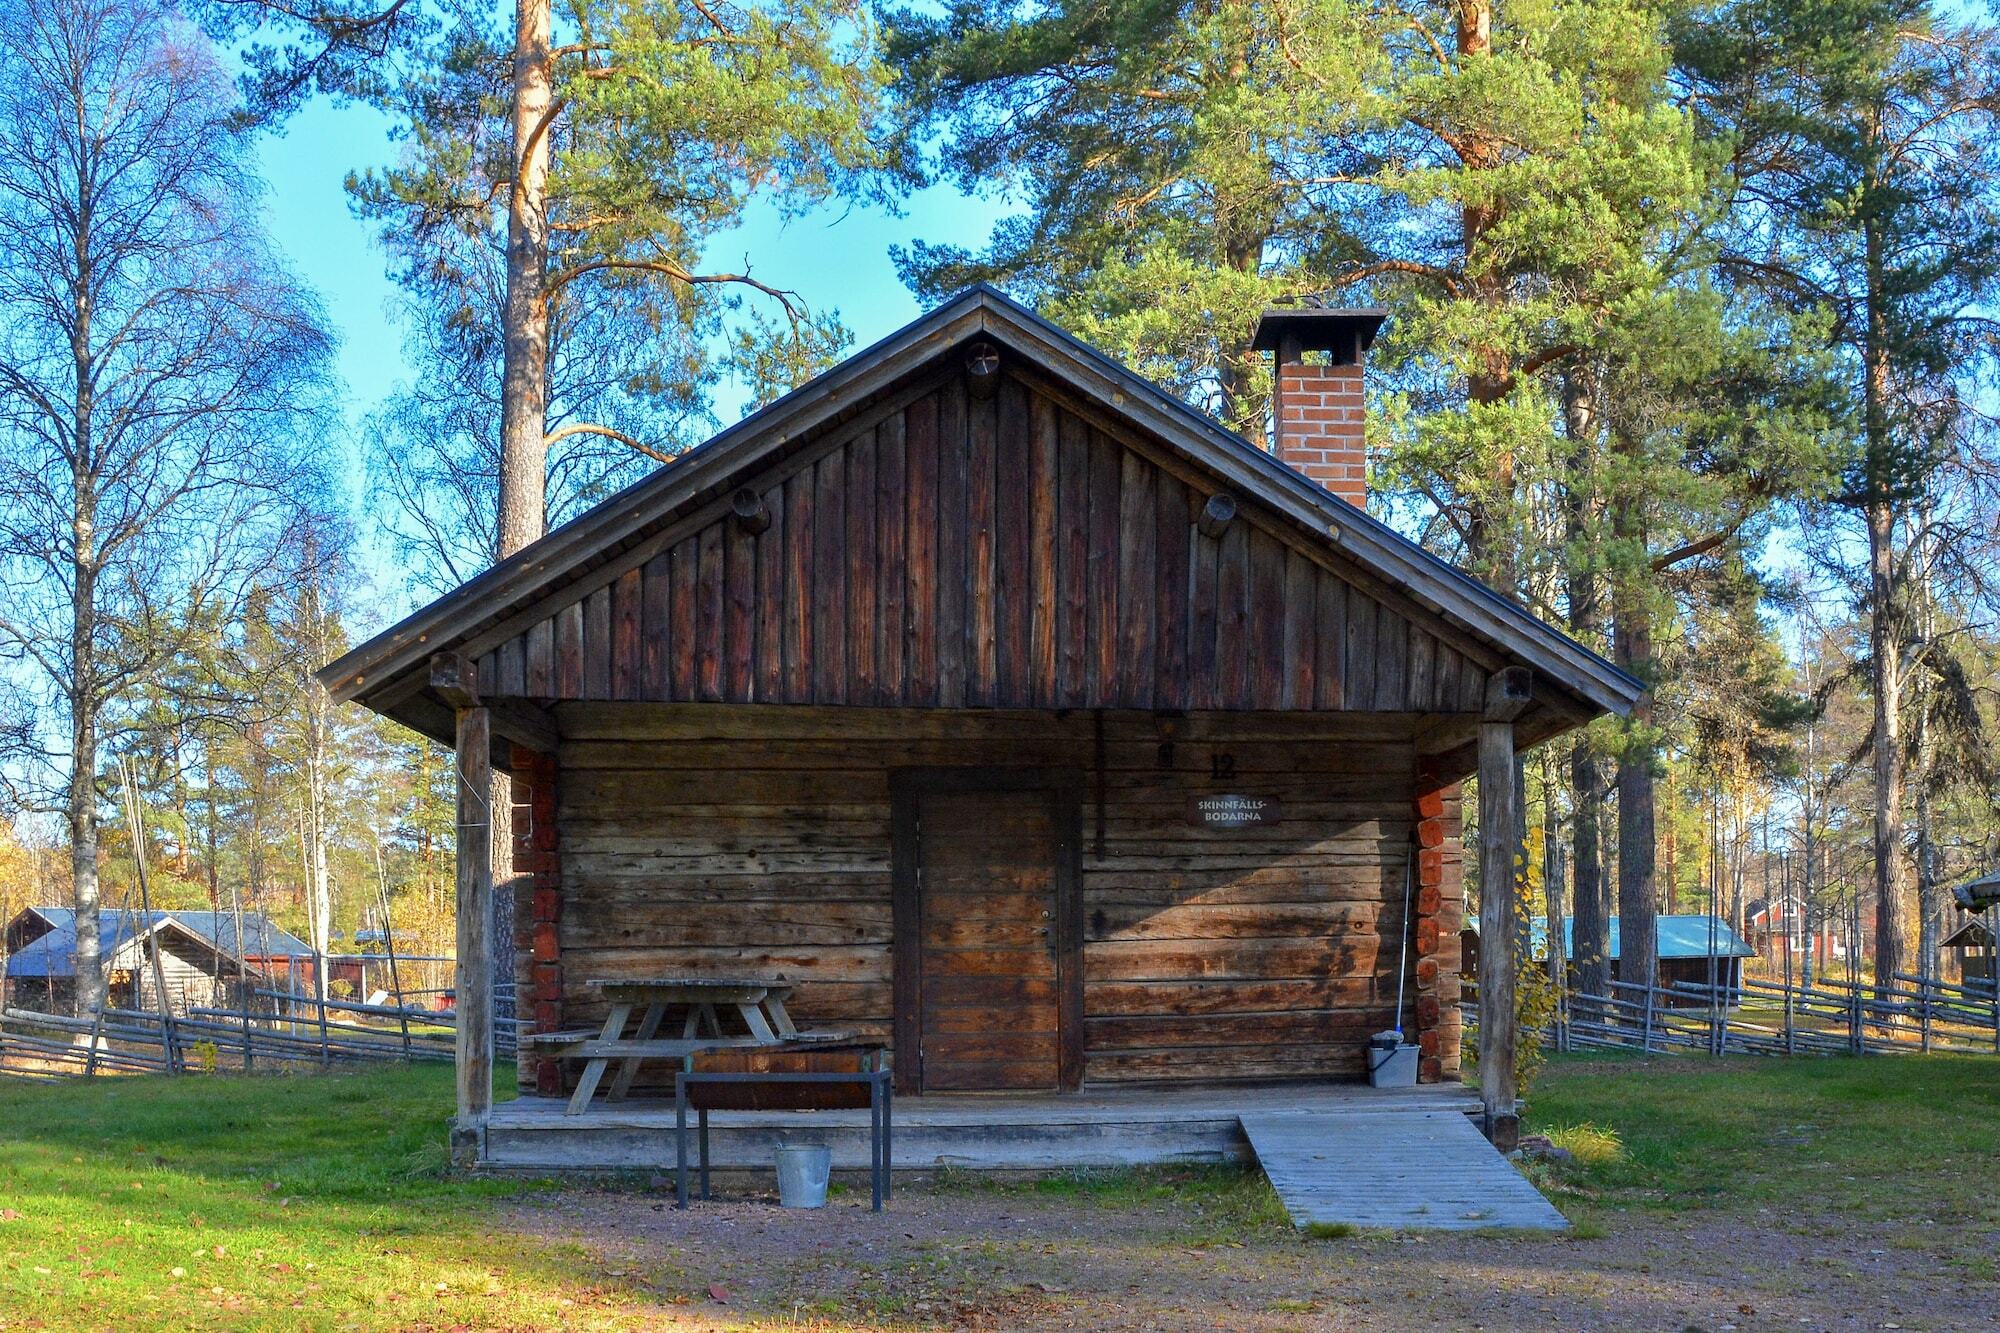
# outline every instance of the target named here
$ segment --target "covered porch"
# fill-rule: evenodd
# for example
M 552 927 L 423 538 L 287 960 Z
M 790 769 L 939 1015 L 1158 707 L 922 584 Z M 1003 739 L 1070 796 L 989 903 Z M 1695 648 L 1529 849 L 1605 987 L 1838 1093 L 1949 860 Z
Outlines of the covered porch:
M 1267 1112 L 1333 1114 L 1455 1111 L 1476 1116 L 1481 1110 L 1478 1094 L 1459 1082 L 1380 1090 L 1356 1083 L 1295 1082 L 1283 1084 L 1089 1088 L 1070 1094 L 935 1094 L 897 1098 L 894 1111 L 894 1165 L 902 1171 L 953 1169 L 1038 1171 L 1184 1163 L 1249 1162 L 1253 1154 L 1239 1117 Z M 494 1104 L 489 1114 L 484 1165 L 495 1169 L 530 1172 L 670 1170 L 675 1166 L 675 1107 L 670 1099 L 638 1098 L 579 1117 L 567 1116 L 561 1099 L 529 1095 Z M 769 1170 L 778 1143 L 807 1139 L 832 1146 L 837 1169 L 866 1170 L 869 1158 L 869 1121 L 865 1109 L 798 1112 L 712 1112 L 711 1145 L 716 1168 Z

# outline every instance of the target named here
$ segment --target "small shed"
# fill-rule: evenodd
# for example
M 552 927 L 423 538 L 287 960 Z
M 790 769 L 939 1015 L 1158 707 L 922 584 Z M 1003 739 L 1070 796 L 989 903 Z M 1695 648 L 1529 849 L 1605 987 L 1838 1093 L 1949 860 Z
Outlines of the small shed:
M 301 961 L 310 966 L 311 947 L 278 927 L 261 913 L 242 913 L 242 940 L 237 937 L 237 915 L 230 912 L 109 910 L 99 914 L 99 951 L 109 984 L 109 1000 L 114 1007 L 156 1010 L 161 1006 L 150 959 L 158 951 L 170 1011 L 184 1014 L 192 1007 L 233 1004 L 245 976 L 255 985 Z M 76 914 L 69 908 L 30 907 L 8 923 L 7 1003 L 50 1012 L 62 1012 L 74 1006 L 76 993 Z
M 1245 440 L 991 289 L 962 294 L 362 644 L 320 672 L 330 691 L 456 747 L 459 770 L 459 1152 L 488 1152 L 491 987 L 511 977 L 536 1030 L 601 1023 L 600 979 L 758 974 L 785 980 L 799 1021 L 839 1024 L 890 1043 L 899 1093 L 1073 1096 L 1082 1090 L 1360 1081 L 1367 1035 L 1397 1026 L 1420 1044 L 1423 1081 L 1457 1079 L 1461 779 L 1479 773 L 1488 877 L 1512 872 L 1516 750 L 1633 704 L 1639 682 L 1365 512 L 1361 361 L 1381 311 L 1270 311 L 1258 337 L 1278 358 L 1275 450 Z M 486 784 L 495 765 L 513 774 L 514 939 L 492 939 Z M 563 1092 L 576 1071 L 552 1059 L 521 1059 L 522 1106 Z M 1483 1085 L 1490 1128 L 1511 1132 L 1510 1061 Z M 1489 1041 L 1512 1028 L 1505 982 L 1494 982 Z
M 1708 963 L 1712 951 L 1717 962 L 1716 983 L 1734 992 L 1741 990 L 1743 960 L 1759 956 L 1723 918 L 1702 914 L 1669 914 L 1656 917 L 1657 968 L 1656 985 L 1669 988 L 1681 982 L 1705 986 L 1710 982 Z M 1533 917 L 1529 923 L 1530 957 L 1542 961 L 1548 958 L 1548 933 L 1546 917 Z M 1564 958 L 1570 965 L 1567 975 L 1575 980 L 1574 921 L 1564 921 Z M 1608 958 L 1614 963 L 1621 958 L 1619 917 L 1611 917 L 1608 923 Z M 1466 926 L 1467 942 L 1462 947 L 1478 952 L 1480 925 L 1474 921 Z M 1704 999 L 1689 997 L 1686 1004 L 1703 1004 Z
M 1956 955 L 1961 982 L 1966 986 L 1992 988 L 1996 974 L 1995 963 L 1996 953 L 1994 932 L 1987 922 L 1975 917 L 1967 920 L 1940 943 L 1940 948 Z

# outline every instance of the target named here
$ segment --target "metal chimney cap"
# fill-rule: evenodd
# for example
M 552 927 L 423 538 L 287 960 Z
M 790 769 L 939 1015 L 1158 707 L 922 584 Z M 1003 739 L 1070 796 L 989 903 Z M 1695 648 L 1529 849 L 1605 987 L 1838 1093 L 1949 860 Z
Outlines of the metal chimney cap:
M 1252 350 L 1276 352 L 1279 362 L 1295 361 L 1307 351 L 1329 351 L 1335 365 L 1359 364 L 1390 312 L 1381 307 L 1338 308 L 1289 307 L 1267 309 L 1260 314 L 1251 342 Z

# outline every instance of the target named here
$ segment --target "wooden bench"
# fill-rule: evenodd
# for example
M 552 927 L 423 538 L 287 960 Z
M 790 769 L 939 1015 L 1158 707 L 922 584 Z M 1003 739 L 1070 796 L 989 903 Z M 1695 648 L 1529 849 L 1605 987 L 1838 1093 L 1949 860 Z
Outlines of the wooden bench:
M 789 1111 L 867 1108 L 870 1112 L 872 1210 L 878 1212 L 891 1193 L 892 1143 L 892 1077 L 882 1042 L 860 1042 L 810 1049 L 784 1048 L 713 1050 L 688 1054 L 676 1079 L 677 1159 L 677 1208 L 688 1207 L 687 1152 L 688 1111 L 697 1112 L 701 1199 L 710 1199 L 709 1111 L 714 1110 Z

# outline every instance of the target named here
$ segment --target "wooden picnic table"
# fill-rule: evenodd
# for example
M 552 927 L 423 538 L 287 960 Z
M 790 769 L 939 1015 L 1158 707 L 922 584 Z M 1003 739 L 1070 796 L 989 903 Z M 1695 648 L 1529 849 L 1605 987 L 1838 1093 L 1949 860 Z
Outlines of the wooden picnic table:
M 848 1039 L 850 1033 L 838 1031 L 801 1032 L 790 1017 L 785 1003 L 794 988 L 787 982 L 750 978 L 671 977 L 634 980 L 594 980 L 587 983 L 606 997 L 609 1007 L 602 1030 L 543 1034 L 530 1038 L 535 1044 L 588 1061 L 564 1113 L 572 1116 L 585 1112 L 612 1061 L 622 1064 L 608 1091 L 607 1100 L 623 1100 L 646 1059 L 679 1059 L 697 1051 Z M 678 1038 L 657 1035 L 670 1009 L 683 1010 Z M 738 1035 L 724 1035 L 723 1013 L 732 1013 L 744 1030 Z M 638 1026 L 629 1037 L 625 1032 L 636 1011 Z

